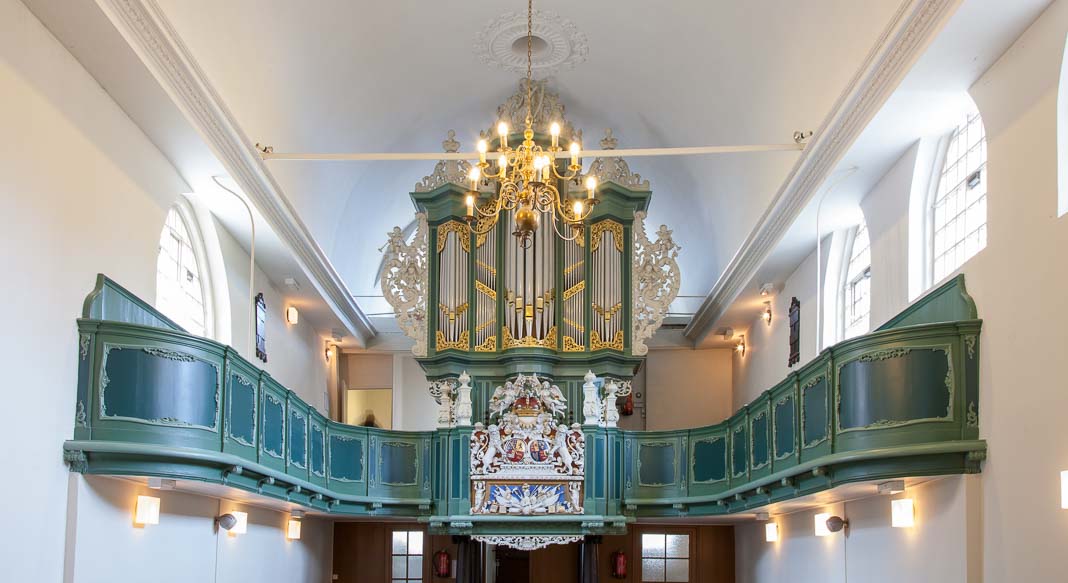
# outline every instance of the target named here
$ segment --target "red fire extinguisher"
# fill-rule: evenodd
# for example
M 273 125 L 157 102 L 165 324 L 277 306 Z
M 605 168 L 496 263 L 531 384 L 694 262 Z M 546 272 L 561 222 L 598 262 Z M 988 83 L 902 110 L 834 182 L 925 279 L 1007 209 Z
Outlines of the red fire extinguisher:
M 435 577 L 444 578 L 451 578 L 451 559 L 447 551 L 443 549 L 434 554 L 433 558 L 434 574 Z
M 633 393 L 628 394 L 626 399 L 623 403 L 621 410 L 621 414 L 625 416 L 633 415 L 634 411 Z
M 625 579 L 627 576 L 627 559 L 625 553 L 621 550 L 617 550 L 611 554 L 611 574 L 614 578 L 621 579 Z

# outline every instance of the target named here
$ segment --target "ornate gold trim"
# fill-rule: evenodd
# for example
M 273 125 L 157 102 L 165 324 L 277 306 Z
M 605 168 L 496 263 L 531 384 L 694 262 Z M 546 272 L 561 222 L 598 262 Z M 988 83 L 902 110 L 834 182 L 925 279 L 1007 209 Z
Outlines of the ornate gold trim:
M 476 333 L 480 332 L 487 327 L 491 326 L 495 323 L 495 319 L 491 319 L 487 321 L 479 324 L 474 328 Z
M 476 267 L 480 267 L 489 271 L 491 275 L 495 277 L 497 273 L 497 269 L 481 261 L 476 259 Z
M 584 260 L 580 260 L 575 263 L 566 267 L 563 272 L 564 275 L 567 275 L 584 264 Z
M 554 324 L 549 330 L 544 339 L 540 340 L 532 336 L 527 336 L 521 339 L 517 339 L 512 336 L 508 327 L 502 327 L 502 346 L 505 351 L 514 348 L 530 347 L 556 349 L 557 341 L 557 329 Z
M 621 302 L 609 308 L 605 308 L 595 303 L 594 302 L 591 306 L 594 312 L 603 317 L 605 321 L 610 320 L 615 314 L 621 310 L 622 305 Z
M 496 352 L 496 347 L 497 335 L 490 335 L 482 344 L 475 346 L 475 352 Z M 492 320 L 486 324 L 491 324 L 494 322 Z
M 449 349 L 462 350 L 467 351 L 470 345 L 469 336 L 469 332 L 465 329 L 456 341 L 447 341 L 443 332 L 439 330 L 436 333 L 436 350 L 441 351 Z
M 437 227 L 437 252 L 442 253 L 449 233 L 455 232 L 460 243 L 466 253 L 470 253 L 470 232 L 466 224 L 458 221 L 449 221 L 442 224 Z
M 454 310 L 443 304 L 439 303 L 439 311 L 444 312 L 450 321 L 452 321 L 461 316 L 469 309 L 469 304 L 466 302 L 456 307 Z
M 607 231 L 613 233 L 614 244 L 617 250 L 622 253 L 623 251 L 623 225 L 614 221 L 606 219 L 593 224 L 591 227 L 591 253 L 597 251 L 602 238 L 602 234 Z
M 602 341 L 599 334 L 596 330 L 590 332 L 591 351 L 610 349 L 623 352 L 623 344 L 624 334 L 623 330 L 618 330 L 615 335 L 614 339 L 610 342 Z
M 563 341 L 563 352 L 585 352 L 585 346 L 581 344 L 570 336 L 565 335 L 562 337 Z
M 479 282 L 476 278 L 475 283 L 476 291 L 480 292 L 495 301 L 497 297 L 496 291 L 480 281 Z
M 572 320 L 568 318 L 563 318 L 564 323 L 569 325 L 581 332 L 585 332 L 585 327 L 579 323 Z
M 585 280 L 582 280 L 575 285 L 565 291 L 563 295 L 563 300 L 566 301 L 578 293 L 585 289 Z

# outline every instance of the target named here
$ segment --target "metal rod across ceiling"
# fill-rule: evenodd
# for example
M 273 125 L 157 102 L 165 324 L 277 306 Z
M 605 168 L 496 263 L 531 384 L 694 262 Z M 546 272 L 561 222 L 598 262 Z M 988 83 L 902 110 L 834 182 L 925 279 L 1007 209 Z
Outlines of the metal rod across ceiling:
M 717 154 L 786 151 L 802 151 L 805 147 L 804 143 L 785 144 L 718 146 L 597 150 L 582 150 L 580 156 L 585 157 L 636 157 L 659 156 L 710 155 Z M 478 152 L 403 153 L 279 153 L 260 150 L 260 157 L 265 160 L 343 161 L 462 160 L 478 160 Z

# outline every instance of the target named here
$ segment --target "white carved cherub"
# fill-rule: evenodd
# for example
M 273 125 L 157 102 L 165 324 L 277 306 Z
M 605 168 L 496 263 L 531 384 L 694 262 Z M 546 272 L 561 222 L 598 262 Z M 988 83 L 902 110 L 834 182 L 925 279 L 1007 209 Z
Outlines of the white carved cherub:
M 568 482 L 567 491 L 572 513 L 582 513 L 584 510 L 581 504 L 581 483 L 578 481 L 573 481 L 569 483 Z

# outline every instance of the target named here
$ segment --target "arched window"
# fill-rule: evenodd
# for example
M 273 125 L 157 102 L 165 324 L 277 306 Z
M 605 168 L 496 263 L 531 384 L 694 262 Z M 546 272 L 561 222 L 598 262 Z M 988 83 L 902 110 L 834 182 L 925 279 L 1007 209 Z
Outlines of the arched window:
M 937 190 L 931 198 L 930 212 L 931 238 L 931 284 L 937 283 L 985 247 L 987 234 L 986 230 L 987 212 L 986 198 L 987 188 L 986 164 L 987 158 L 985 130 L 980 114 L 974 109 L 967 113 L 949 138 Z
M 211 319 L 209 297 L 201 261 L 198 257 L 197 246 L 200 241 L 193 239 L 193 232 L 180 206 L 170 208 L 160 236 L 157 263 L 156 308 L 194 335 L 207 336 L 211 331 Z
M 843 340 L 869 332 L 870 311 L 870 296 L 871 264 L 870 241 L 865 221 L 863 221 L 855 229 L 850 248 L 848 261 L 846 267 L 842 294 L 843 306 Z

